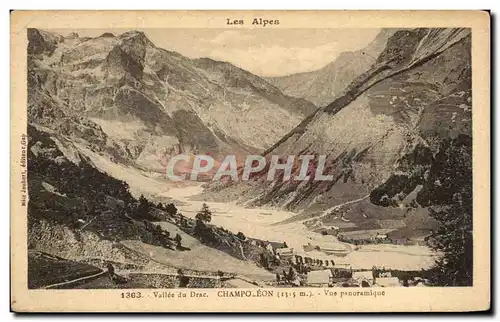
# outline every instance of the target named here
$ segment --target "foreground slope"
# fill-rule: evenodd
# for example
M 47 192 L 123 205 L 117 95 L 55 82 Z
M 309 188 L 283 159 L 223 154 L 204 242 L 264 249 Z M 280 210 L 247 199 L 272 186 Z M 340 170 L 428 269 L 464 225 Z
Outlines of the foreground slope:
M 274 276 L 242 255 L 241 242 L 232 233 L 213 228 L 219 237 L 209 245 L 194 237 L 185 217 L 172 205 L 154 204 L 142 197 L 137 199 L 132 196 L 126 182 L 116 179 L 97 169 L 92 160 L 80 152 L 72 142 L 45 128 L 28 126 L 28 181 L 29 191 L 28 214 L 28 248 L 30 255 L 28 266 L 30 288 L 37 288 L 55 284 L 70 282 L 88 277 L 97 277 L 106 272 L 108 264 L 112 264 L 118 273 L 130 275 L 154 272 L 166 279 L 178 273 L 180 268 L 187 274 L 204 275 L 213 280 L 223 272 L 224 276 L 242 275 L 257 280 L 272 280 Z M 149 281 L 140 282 L 142 277 L 130 278 L 135 287 L 144 287 Z M 109 283 L 100 287 L 109 287 Z

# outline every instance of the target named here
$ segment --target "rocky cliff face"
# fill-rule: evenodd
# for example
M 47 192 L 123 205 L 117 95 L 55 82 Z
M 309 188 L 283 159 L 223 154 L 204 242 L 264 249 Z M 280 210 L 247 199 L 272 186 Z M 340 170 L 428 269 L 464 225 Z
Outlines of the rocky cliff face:
M 333 175 L 334 181 L 277 181 L 270 185 L 264 176 L 257 176 L 253 181 L 225 187 L 225 196 L 246 195 L 253 205 L 271 205 L 303 212 L 293 220 L 317 217 L 325 223 L 357 229 L 387 228 L 388 220 L 400 220 L 399 227 L 414 225 L 413 230 L 430 229 L 430 222 L 425 213 L 425 207 L 438 201 L 431 197 L 442 183 L 437 180 L 436 173 L 443 170 L 446 157 L 444 151 L 450 146 L 460 146 L 466 159 L 471 159 L 470 143 L 471 133 L 471 52 L 470 31 L 466 29 L 417 29 L 396 31 L 388 40 L 387 44 L 372 66 L 346 87 L 333 102 L 318 110 L 266 151 L 265 155 L 327 155 L 325 173 Z M 461 183 L 447 182 L 447 186 Z
M 341 54 L 333 61 L 319 70 L 278 77 L 270 77 L 266 79 L 279 88 L 285 93 L 292 96 L 305 98 L 320 107 L 325 106 L 331 102 L 343 89 L 357 77 L 366 71 L 370 66 L 374 64 L 377 58 L 384 49 L 388 39 L 396 30 L 392 29 L 383 29 L 371 43 L 361 50 L 350 52 L 345 52 Z
M 96 38 L 81 38 L 76 33 L 66 37 L 31 28 L 28 34 L 28 110 L 30 122 L 45 126 L 90 145 L 92 149 L 106 154 L 115 160 L 150 170 L 163 170 L 165 157 L 178 153 L 209 153 L 214 156 L 262 151 L 270 146 L 316 109 L 312 103 L 285 95 L 264 80 L 232 65 L 207 59 L 191 60 L 177 53 L 158 48 L 142 32 L 132 31 L 116 36 L 108 32 Z

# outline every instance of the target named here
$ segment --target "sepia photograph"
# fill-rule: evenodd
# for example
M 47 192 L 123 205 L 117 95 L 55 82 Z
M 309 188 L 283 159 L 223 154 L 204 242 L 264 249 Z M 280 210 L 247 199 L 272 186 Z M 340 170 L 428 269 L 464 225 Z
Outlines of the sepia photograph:
M 489 246 L 489 204 L 477 205 L 476 172 L 486 170 L 481 193 L 489 195 L 489 163 L 476 164 L 477 140 L 489 139 L 489 103 L 477 104 L 475 90 L 489 97 L 489 83 L 478 90 L 472 61 L 475 30 L 464 21 L 463 27 L 397 26 L 306 27 L 292 24 L 286 15 L 219 12 L 216 26 L 183 27 L 179 25 L 126 27 L 121 25 L 76 27 L 59 24 L 24 27 L 23 69 L 14 71 L 24 84 L 25 106 L 13 106 L 25 121 L 17 123 L 19 182 L 15 201 L 21 210 L 10 214 L 25 223 L 12 233 L 20 243 L 26 292 L 50 294 L 63 290 L 117 290 L 115 298 L 153 301 L 172 297 L 228 299 L 252 297 L 293 298 L 320 296 L 381 298 L 395 289 L 421 292 L 448 289 L 456 293 L 477 287 L 477 275 L 489 280 L 489 266 L 478 266 L 478 241 Z M 488 231 L 477 231 L 477 220 L 485 220 Z M 488 26 L 488 16 L 470 14 Z M 483 128 L 478 138 L 472 124 Z M 489 60 L 478 63 L 488 67 Z

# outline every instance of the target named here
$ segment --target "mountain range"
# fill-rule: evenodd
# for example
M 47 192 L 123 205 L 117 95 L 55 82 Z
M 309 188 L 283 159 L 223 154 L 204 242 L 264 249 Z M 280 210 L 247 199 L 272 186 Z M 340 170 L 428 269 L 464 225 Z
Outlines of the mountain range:
M 326 224 L 350 230 L 394 228 L 395 236 L 424 236 L 437 227 L 426 209 L 431 205 L 451 203 L 454 194 L 449 191 L 458 191 L 463 183 L 448 171 L 460 167 L 450 160 L 465 159 L 463 175 L 471 176 L 472 99 L 471 90 L 471 38 L 469 29 L 414 29 L 391 32 L 383 49 L 370 66 L 335 95 L 335 99 L 306 118 L 296 127 L 265 151 L 263 155 L 304 155 L 327 155 L 325 172 L 334 176 L 334 181 L 315 181 L 313 172 L 309 181 L 286 181 L 276 180 L 269 184 L 264 172 L 249 182 L 231 183 L 214 188 L 213 198 L 238 199 L 247 205 L 281 207 L 301 213 L 288 221 L 314 219 L 308 223 L 314 228 Z
M 236 200 L 247 205 L 281 207 L 300 213 L 293 220 L 304 220 L 312 228 L 324 225 L 335 226 L 345 230 L 378 229 L 392 227 L 394 236 L 425 236 L 437 226 L 427 211 L 428 206 L 447 202 L 454 196 L 439 187 L 446 186 L 449 192 L 461 184 L 445 176 L 452 151 L 460 151 L 466 160 L 471 159 L 472 115 L 470 29 L 420 29 L 383 30 L 364 50 L 342 54 L 330 64 L 317 71 L 275 78 L 262 78 L 226 62 L 220 62 L 208 58 L 192 59 L 156 46 L 142 32 L 132 31 L 119 35 L 107 33 L 93 39 L 72 34 L 65 37 L 52 32 L 30 29 L 28 35 L 28 106 L 29 122 L 80 144 L 116 162 L 147 170 L 162 171 L 168 156 L 180 153 L 204 153 L 220 158 L 228 154 L 296 155 L 327 155 L 326 172 L 334 175 L 334 181 L 267 181 L 264 175 L 258 175 L 248 182 L 227 182 L 212 186 L 204 197 L 220 200 Z
M 322 107 L 332 102 L 336 95 L 344 89 L 346 85 L 350 83 L 357 77 L 367 70 L 376 60 L 385 47 L 388 39 L 396 30 L 394 29 L 382 29 L 380 33 L 365 47 L 356 51 L 343 52 L 334 60 L 322 68 L 314 71 L 294 74 L 285 76 L 273 77 L 266 78 L 267 81 L 279 88 L 285 93 L 289 95 L 304 98 L 312 102 L 318 107 Z
M 207 153 L 217 158 L 228 154 L 244 154 L 261 152 L 270 146 L 317 108 L 307 100 L 286 95 L 263 79 L 229 63 L 217 61 L 208 58 L 190 59 L 177 53 L 156 47 L 143 32 L 132 31 L 117 35 L 107 32 L 96 38 L 80 37 L 75 33 L 64 37 L 55 33 L 31 28 L 28 33 L 28 105 L 29 121 L 53 129 L 62 134 L 81 139 L 94 150 L 105 154 L 114 160 L 147 170 L 162 171 L 168 156 L 180 153 Z

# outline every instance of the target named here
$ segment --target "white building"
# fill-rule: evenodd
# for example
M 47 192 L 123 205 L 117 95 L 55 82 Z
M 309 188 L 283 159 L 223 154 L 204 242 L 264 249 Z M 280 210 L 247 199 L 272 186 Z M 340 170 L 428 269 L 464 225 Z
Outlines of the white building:
M 383 272 L 379 274 L 380 279 L 381 278 L 386 277 L 392 277 L 392 275 L 390 271 L 388 272 Z
M 359 272 L 353 272 L 353 274 L 352 279 L 354 280 L 361 285 L 363 281 L 367 282 L 371 287 L 374 283 L 374 280 L 372 271 L 361 271 Z
M 328 286 L 330 283 L 332 277 L 332 273 L 330 269 L 325 270 L 311 271 L 307 273 L 307 284 L 311 286 L 316 286 L 321 287 Z
M 282 258 L 290 257 L 294 256 L 294 253 L 293 248 L 279 248 L 277 249 L 276 250 L 276 255 L 280 256 Z
M 375 283 L 377 286 L 384 287 L 398 287 L 400 286 L 399 279 L 396 277 L 378 277 L 380 278 L 376 278 Z

